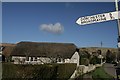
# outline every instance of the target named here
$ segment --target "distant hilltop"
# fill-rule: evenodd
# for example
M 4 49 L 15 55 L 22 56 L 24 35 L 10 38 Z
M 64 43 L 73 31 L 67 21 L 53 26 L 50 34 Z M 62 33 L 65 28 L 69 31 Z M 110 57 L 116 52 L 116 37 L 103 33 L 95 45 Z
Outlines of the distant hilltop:
M 118 49 L 116 48 L 112 48 L 100 47 L 83 47 L 78 50 L 82 51 L 86 51 L 90 53 L 91 54 L 92 54 L 98 51 L 99 50 L 101 50 L 101 54 L 104 55 L 106 55 L 106 53 L 108 50 L 112 52 L 113 53 L 117 53 L 118 51 Z
M 17 44 L 9 43 L 0 43 L 0 46 L 15 46 Z

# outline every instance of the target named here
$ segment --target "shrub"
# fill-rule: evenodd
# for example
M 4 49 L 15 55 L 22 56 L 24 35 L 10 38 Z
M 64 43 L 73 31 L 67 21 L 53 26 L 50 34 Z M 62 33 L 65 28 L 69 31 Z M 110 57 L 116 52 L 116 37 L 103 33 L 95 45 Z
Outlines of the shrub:
M 88 66 L 89 64 L 89 59 L 85 58 L 81 58 L 80 62 L 82 64 L 80 65 L 84 65 Z
M 97 56 L 93 56 L 90 60 L 90 64 L 95 64 L 93 65 L 97 64 L 100 64 L 101 62 L 101 58 L 100 60 Z

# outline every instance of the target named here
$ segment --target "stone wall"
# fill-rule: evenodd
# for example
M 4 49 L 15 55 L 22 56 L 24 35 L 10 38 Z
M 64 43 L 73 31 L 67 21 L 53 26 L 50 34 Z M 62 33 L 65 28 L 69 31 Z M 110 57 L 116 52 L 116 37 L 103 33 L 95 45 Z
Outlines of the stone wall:
M 78 66 L 71 77 L 70 78 L 70 79 L 75 78 L 83 74 L 90 72 L 94 70 L 98 67 L 100 67 L 104 64 L 95 64 L 97 65 L 90 64 L 89 66 L 81 65 Z

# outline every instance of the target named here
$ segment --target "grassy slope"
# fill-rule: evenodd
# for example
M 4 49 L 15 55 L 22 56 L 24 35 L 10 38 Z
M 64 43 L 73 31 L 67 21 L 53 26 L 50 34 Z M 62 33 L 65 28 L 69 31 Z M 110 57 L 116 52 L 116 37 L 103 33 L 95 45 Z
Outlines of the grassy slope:
M 113 77 L 109 75 L 104 71 L 103 67 L 101 67 L 97 68 L 94 72 L 91 73 L 93 78 L 93 80 L 112 80 L 113 78 Z

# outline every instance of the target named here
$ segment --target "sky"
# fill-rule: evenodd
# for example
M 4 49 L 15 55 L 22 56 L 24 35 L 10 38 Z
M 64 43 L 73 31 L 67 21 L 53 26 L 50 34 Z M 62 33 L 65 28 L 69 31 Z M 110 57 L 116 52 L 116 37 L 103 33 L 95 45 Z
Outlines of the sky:
M 103 45 L 103 47 L 111 47 L 116 48 L 117 46 L 118 31 L 117 28 L 117 20 L 110 21 L 92 24 L 82 26 L 75 23 L 78 18 L 80 17 L 98 14 L 115 11 L 115 3 L 113 2 L 9 2 L 3 2 L 2 5 L 2 42 L 5 43 L 16 43 L 22 41 L 42 42 L 48 42 L 67 43 L 73 43 L 78 47 L 100 47 L 102 41 Z
M 1 16 L 0 21 L 0 44 L 2 41 L 2 3 L 0 1 L 0 18 Z
M 114 2 L 116 0 L 0 0 L 3 2 Z M 120 0 L 117 0 L 119 1 L 120 1 Z

